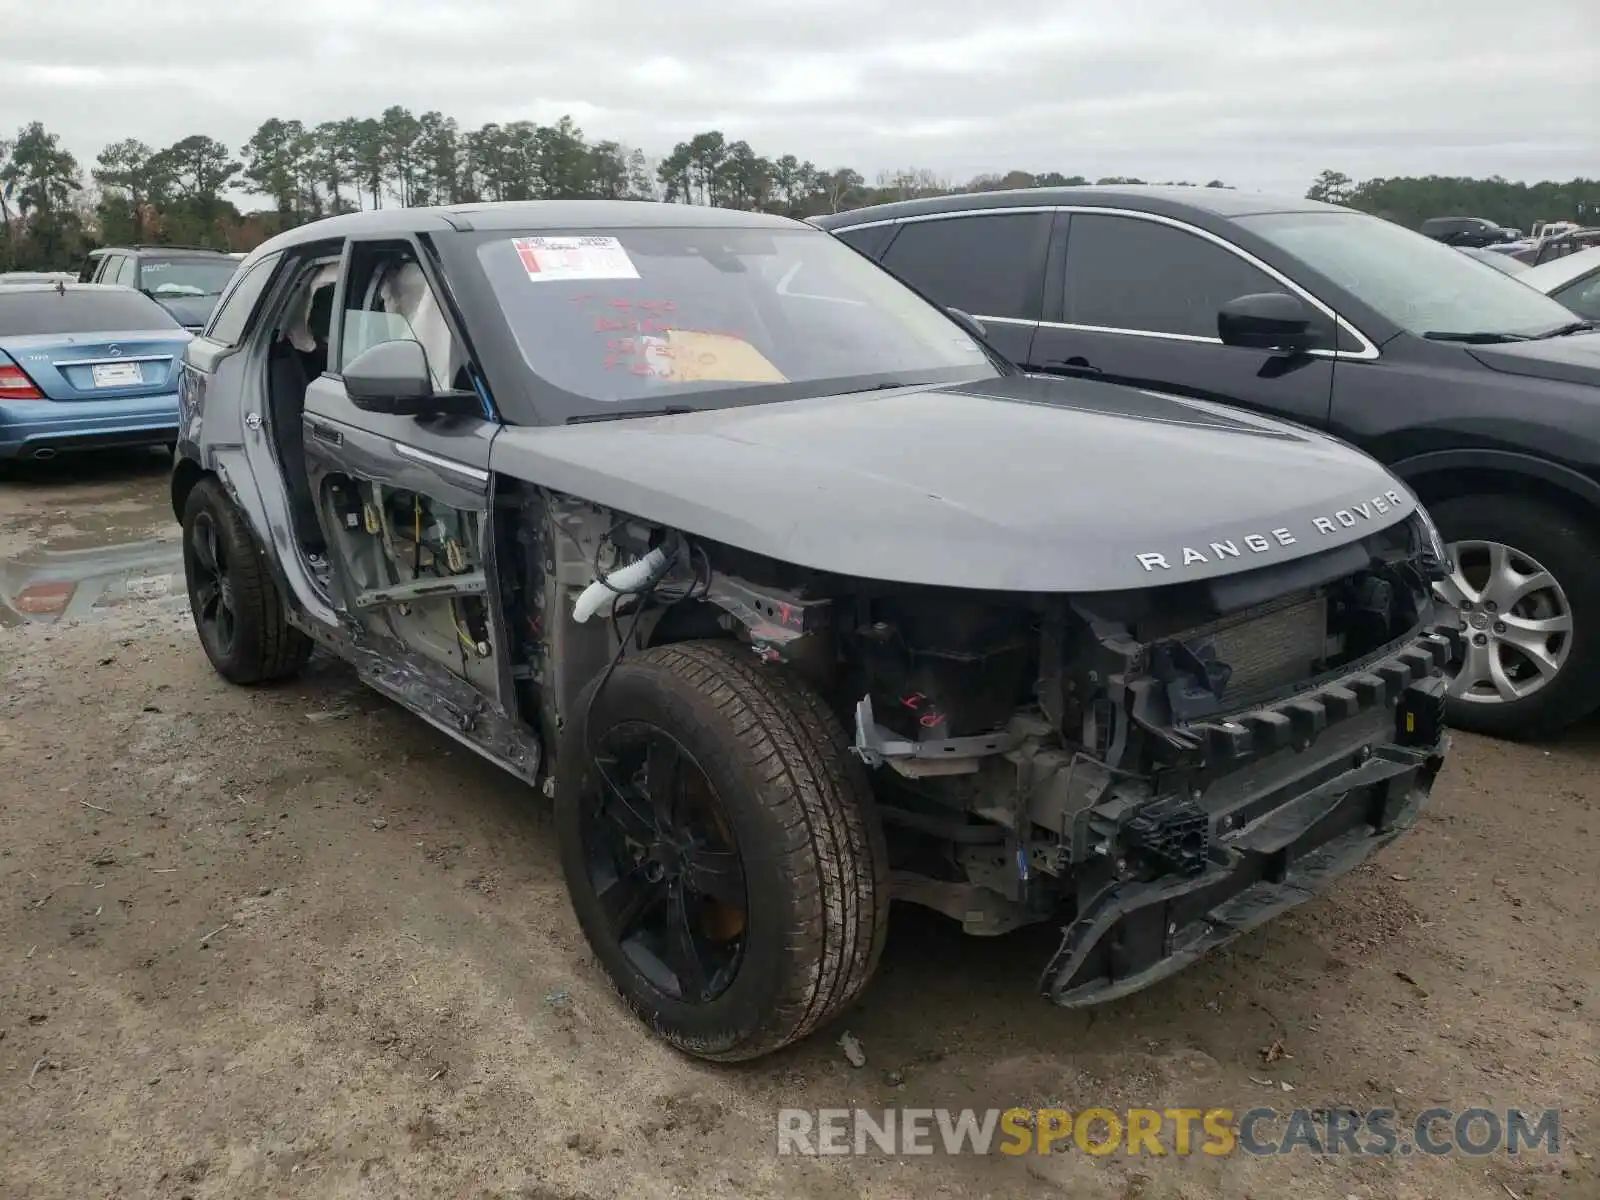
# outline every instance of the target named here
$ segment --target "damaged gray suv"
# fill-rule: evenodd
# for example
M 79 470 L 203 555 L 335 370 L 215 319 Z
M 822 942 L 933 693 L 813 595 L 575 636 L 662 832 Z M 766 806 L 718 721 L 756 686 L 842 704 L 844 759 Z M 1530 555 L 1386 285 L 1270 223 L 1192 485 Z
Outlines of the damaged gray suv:
M 1065 1007 L 1107 1001 L 1145 987 L 1320 889 L 1413 823 L 1443 761 L 1442 678 L 1454 635 L 1437 625 L 1429 586 L 1448 570 L 1438 535 L 1411 493 L 1372 460 L 1318 434 L 1221 407 L 1107 384 L 1027 377 L 985 348 L 972 319 L 940 310 L 826 233 L 777 217 L 688 206 L 554 201 L 363 212 L 295 228 L 252 253 L 186 358 L 173 489 L 198 640 L 220 674 L 241 685 L 292 676 L 317 645 L 350 662 L 364 681 L 553 799 L 561 858 L 575 911 L 599 962 L 635 1014 L 674 1046 L 710 1060 L 751 1059 L 807 1035 L 862 993 L 881 954 L 891 898 L 932 906 L 980 935 L 1046 922 L 1064 933 L 1039 987 Z

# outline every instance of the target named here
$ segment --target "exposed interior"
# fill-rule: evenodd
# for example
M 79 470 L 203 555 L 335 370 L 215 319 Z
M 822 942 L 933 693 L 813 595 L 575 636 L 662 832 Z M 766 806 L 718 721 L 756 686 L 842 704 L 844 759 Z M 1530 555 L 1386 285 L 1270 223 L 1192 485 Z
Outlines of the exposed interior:
M 295 534 L 302 551 L 319 569 L 334 559 L 338 575 L 317 574 L 339 585 L 344 602 L 407 649 L 466 681 L 493 691 L 491 634 L 484 599 L 483 515 L 427 494 L 345 474 L 322 478 L 319 496 L 308 467 L 305 412 L 308 387 L 334 363 L 347 361 L 381 342 L 405 338 L 422 344 L 437 389 L 471 387 L 466 358 L 409 244 L 395 243 L 355 255 L 338 334 L 342 344 L 334 354 L 335 310 L 340 263 L 332 257 L 304 263 L 291 283 L 271 334 L 267 361 L 268 429 L 288 494 Z

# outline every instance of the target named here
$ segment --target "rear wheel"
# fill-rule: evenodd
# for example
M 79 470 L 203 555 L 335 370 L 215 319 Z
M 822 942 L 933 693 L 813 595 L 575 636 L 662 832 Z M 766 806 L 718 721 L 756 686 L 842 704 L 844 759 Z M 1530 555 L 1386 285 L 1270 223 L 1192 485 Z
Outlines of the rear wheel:
M 302 669 L 313 648 L 307 636 L 288 624 L 283 599 L 267 565 L 263 552 L 238 510 L 216 479 L 208 477 L 195 485 L 186 499 L 183 517 L 183 555 L 190 606 L 202 646 L 215 669 L 232 683 L 253 684 L 290 677 Z
M 1492 735 L 1517 738 L 1547 735 L 1590 713 L 1600 702 L 1600 535 L 1569 512 L 1537 500 L 1513 495 L 1477 495 L 1449 499 L 1428 507 L 1456 563 L 1453 577 L 1436 588 L 1440 596 L 1459 610 L 1465 648 L 1449 692 L 1448 721 L 1456 727 Z
M 816 694 L 779 670 L 762 667 L 738 649 L 703 641 L 660 647 L 618 665 L 597 696 L 591 687 L 564 738 L 558 771 L 556 813 L 563 867 L 577 917 L 599 961 L 630 1008 L 670 1044 L 699 1057 L 722 1061 L 753 1059 L 805 1036 L 856 998 L 874 971 L 884 941 L 889 900 L 884 842 L 862 766 L 851 758 L 841 729 Z

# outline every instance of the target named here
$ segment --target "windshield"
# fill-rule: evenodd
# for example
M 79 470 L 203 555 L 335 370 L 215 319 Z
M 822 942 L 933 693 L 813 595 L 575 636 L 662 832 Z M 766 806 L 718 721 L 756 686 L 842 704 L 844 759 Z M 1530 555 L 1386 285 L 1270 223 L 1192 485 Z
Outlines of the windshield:
M 54 288 L 0 291 L 0 336 L 17 336 L 165 330 L 182 328 L 168 312 L 142 295 L 128 290 L 101 288 L 90 290 L 69 287 L 58 293 Z
M 1518 337 L 1538 336 L 1571 323 L 1573 313 L 1509 275 L 1452 248 L 1383 219 L 1358 213 L 1299 212 L 1241 217 L 1239 223 L 1309 266 L 1400 327 L 1416 335 L 1484 333 Z
M 143 259 L 139 270 L 140 288 L 156 296 L 167 297 L 190 296 L 218 296 L 236 271 L 239 263 L 230 259 Z
M 545 383 L 560 391 L 561 420 L 618 412 L 765 402 L 891 386 L 969 381 L 999 374 L 979 344 L 955 322 L 840 241 L 814 229 L 670 228 L 622 229 L 613 234 L 499 236 L 478 246 L 478 257 L 526 363 Z

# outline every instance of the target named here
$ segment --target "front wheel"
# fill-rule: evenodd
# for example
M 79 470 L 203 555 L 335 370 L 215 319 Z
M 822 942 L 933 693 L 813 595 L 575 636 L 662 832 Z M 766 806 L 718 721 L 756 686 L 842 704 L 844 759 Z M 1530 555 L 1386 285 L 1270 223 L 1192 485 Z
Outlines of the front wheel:
M 1450 687 L 1446 719 L 1455 727 L 1496 736 L 1520 738 L 1548 735 L 1592 712 L 1600 700 L 1600 539 L 1594 527 L 1565 510 L 1534 499 L 1510 495 L 1478 495 L 1453 498 L 1428 507 L 1455 561 L 1454 575 L 1436 588 L 1440 597 L 1459 610 L 1464 653 Z
M 191 611 L 203 649 L 219 674 L 236 684 L 254 684 L 291 677 L 303 667 L 313 649 L 309 638 L 288 623 L 283 599 L 259 545 L 236 506 L 216 479 L 207 477 L 195 485 L 186 499 L 183 516 L 183 559 Z
M 557 776 L 556 817 L 563 867 L 575 912 L 597 958 L 629 1007 L 667 1042 L 694 1056 L 720 1061 L 751 1060 L 805 1036 L 860 995 L 876 966 L 885 938 L 889 896 L 885 845 L 863 769 L 850 755 L 842 730 L 818 696 L 780 669 L 763 667 L 741 649 L 712 642 L 692 642 L 656 648 L 619 664 L 597 693 L 591 684 L 563 738 Z

